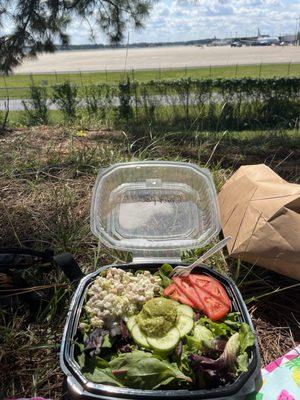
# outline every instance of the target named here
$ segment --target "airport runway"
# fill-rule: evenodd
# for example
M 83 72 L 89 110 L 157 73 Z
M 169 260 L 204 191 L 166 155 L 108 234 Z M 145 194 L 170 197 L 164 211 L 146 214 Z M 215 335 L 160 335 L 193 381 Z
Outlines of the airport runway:
M 43 73 L 62 72 L 95 71 L 107 70 L 112 71 L 128 69 L 143 69 L 193 67 L 210 66 L 237 65 L 247 65 L 263 63 L 287 63 L 291 62 L 300 63 L 300 47 L 290 46 L 282 47 L 278 46 L 230 48 L 230 46 L 218 47 L 172 46 L 170 47 L 138 48 L 130 48 L 128 51 L 128 56 L 126 61 L 126 49 L 90 50 L 62 51 L 52 54 L 45 54 L 41 55 L 35 60 L 27 60 L 19 67 L 15 71 L 15 73 Z

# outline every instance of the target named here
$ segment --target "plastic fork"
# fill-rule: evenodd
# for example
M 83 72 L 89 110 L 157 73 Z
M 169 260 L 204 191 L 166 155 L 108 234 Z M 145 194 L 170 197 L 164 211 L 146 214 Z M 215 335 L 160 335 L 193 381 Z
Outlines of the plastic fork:
M 205 265 L 202 263 L 214 254 L 222 249 L 232 238 L 230 236 L 223 239 L 223 240 L 219 242 L 205 253 L 198 259 L 195 262 L 188 266 L 179 266 L 175 267 L 173 271 L 170 274 L 170 276 L 188 276 L 192 271 L 195 267 Z

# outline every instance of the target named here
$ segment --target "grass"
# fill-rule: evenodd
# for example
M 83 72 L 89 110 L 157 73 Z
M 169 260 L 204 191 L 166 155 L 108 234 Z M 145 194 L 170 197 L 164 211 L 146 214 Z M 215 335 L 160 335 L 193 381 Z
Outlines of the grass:
M 127 77 L 128 74 L 132 80 L 147 81 L 159 79 L 177 79 L 186 77 L 197 78 L 222 78 L 259 77 L 266 78 L 286 76 L 300 76 L 300 63 L 267 64 L 226 66 L 216 67 L 209 67 L 166 69 L 138 70 L 129 71 L 125 73 L 121 71 L 99 72 L 63 73 L 41 74 L 28 75 L 18 74 L 5 77 L 0 77 L 0 98 L 7 98 L 7 94 L 11 98 L 26 98 L 28 95 L 28 88 L 33 80 L 37 84 L 48 86 L 68 80 L 79 85 L 87 85 L 103 83 L 116 84 Z
M 26 123 L 26 117 L 24 111 L 9 111 L 8 121 L 11 126 L 25 125 Z M 58 124 L 63 122 L 63 117 L 62 113 L 58 110 L 49 110 L 49 122 L 52 124 Z
M 91 192 L 98 170 L 115 162 L 149 159 L 162 159 L 189 161 L 211 168 L 218 190 L 234 170 L 241 164 L 266 162 L 283 177 L 293 182 L 299 182 L 299 162 L 300 150 L 299 131 L 229 132 L 222 133 L 202 132 L 168 132 L 158 135 L 151 133 L 137 137 L 129 132 L 117 131 L 88 125 L 82 121 L 81 125 L 26 127 L 12 128 L 0 137 L 0 183 L 2 196 L 0 203 L 0 246 L 28 246 L 38 249 L 53 248 L 56 253 L 67 251 L 72 252 L 84 271 L 89 272 L 101 265 L 128 259 L 128 255 L 101 247 L 90 232 L 89 215 Z M 59 347 L 66 313 L 74 289 L 57 268 L 47 269 L 45 265 L 25 270 L 21 273 L 32 285 L 31 291 L 39 286 L 44 297 L 42 309 L 35 318 L 30 318 L 28 307 L 16 296 L 8 293 L 1 298 L 0 317 L 0 396 L 18 397 L 41 396 L 57 400 L 61 398 L 63 377 L 58 364 Z M 255 324 L 264 365 L 293 347 L 298 339 L 300 314 L 297 302 L 300 292 L 294 281 L 258 267 L 253 267 L 219 254 L 212 259 L 212 266 L 232 277 L 241 290 Z M 0 278 L 0 288 L 8 287 L 6 277 L 2 274 Z M 185 255 L 192 259 L 199 251 Z

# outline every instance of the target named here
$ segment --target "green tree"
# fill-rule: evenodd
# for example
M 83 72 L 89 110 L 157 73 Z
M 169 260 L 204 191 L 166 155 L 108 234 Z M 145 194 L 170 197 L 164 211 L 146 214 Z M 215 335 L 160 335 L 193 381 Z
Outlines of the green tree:
M 111 43 L 117 43 L 122 40 L 127 27 L 132 25 L 137 29 L 142 27 L 144 19 L 149 15 L 149 11 L 156 0 L 0 0 L 0 72 L 9 73 L 27 56 L 35 57 L 39 52 L 54 52 L 56 48 L 55 44 L 69 45 L 69 38 L 66 32 L 69 25 L 75 17 L 89 20 L 94 20 L 96 24 L 107 36 Z

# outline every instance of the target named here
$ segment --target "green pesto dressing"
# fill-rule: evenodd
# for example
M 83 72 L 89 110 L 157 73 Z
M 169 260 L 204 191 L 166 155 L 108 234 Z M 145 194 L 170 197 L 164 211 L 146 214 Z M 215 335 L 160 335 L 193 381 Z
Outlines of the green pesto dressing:
M 165 335 L 176 325 L 177 319 L 177 308 L 173 301 L 162 297 L 154 298 L 145 303 L 141 311 L 138 315 L 136 319 L 137 323 L 140 328 L 147 336 L 159 338 Z

